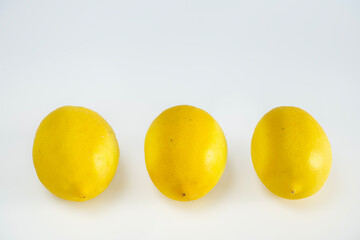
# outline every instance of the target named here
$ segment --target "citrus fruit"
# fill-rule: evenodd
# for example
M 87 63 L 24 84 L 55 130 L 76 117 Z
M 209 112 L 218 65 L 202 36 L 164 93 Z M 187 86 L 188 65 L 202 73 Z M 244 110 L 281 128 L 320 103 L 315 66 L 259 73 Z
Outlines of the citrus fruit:
M 84 107 L 64 106 L 52 112 L 42 120 L 36 134 L 33 146 L 33 162 L 38 176 L 43 185 L 53 194 L 63 199 L 75 201 L 84 201 L 95 197 L 105 190 L 110 183 L 116 171 L 119 157 L 119 147 L 114 132 L 108 123 L 97 113 Z
M 328 139 L 324 131 L 315 119 L 308 112 L 296 107 L 284 107 L 275 108 L 264 115 L 257 125 L 253 134 L 251 145 L 251 151 L 252 161 L 257 174 L 265 186 L 273 193 L 283 198 L 290 199 L 299 199 L 311 196 L 321 189 L 326 181 L 330 172 L 332 161 L 331 147 Z
M 206 112 L 196 107 L 185 105 L 170 108 L 162 112 L 152 123 L 146 135 L 145 142 L 145 158 L 147 170 L 153 183 L 163 194 L 172 199 L 183 201 L 195 200 L 207 194 L 218 182 L 225 168 L 227 155 L 227 146 L 225 137 L 221 128 L 214 118 Z

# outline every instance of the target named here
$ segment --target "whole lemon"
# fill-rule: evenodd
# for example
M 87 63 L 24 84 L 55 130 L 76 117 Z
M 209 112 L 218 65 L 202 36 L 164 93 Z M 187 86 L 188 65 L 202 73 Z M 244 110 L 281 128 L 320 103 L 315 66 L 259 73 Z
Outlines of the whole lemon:
M 55 195 L 66 200 L 79 201 L 84 201 L 95 197 L 105 190 L 110 183 L 116 171 L 119 157 L 119 147 L 114 133 L 109 124 L 97 113 L 84 107 L 65 106 L 55 110 L 43 119 L 36 133 L 33 148 L 33 160 L 37 175 L 44 186 Z
M 252 161 L 257 174 L 265 186 L 273 193 L 283 198 L 290 199 L 299 199 L 311 196 L 319 191 L 326 181 L 330 172 L 332 161 L 331 147 L 328 139 L 324 131 L 314 118 L 304 110 L 296 107 L 284 107 L 286 106 L 273 109 L 263 116 L 256 127 L 252 138 L 251 147 L 251 151 Z
M 162 112 L 152 123 L 146 135 L 145 142 L 145 158 L 147 170 L 154 184 L 163 194 L 172 199 L 182 201 L 195 200 L 207 194 L 218 182 L 225 168 L 227 155 L 227 146 L 224 134 L 218 123 L 207 112 L 192 106 L 182 105 L 170 108 Z

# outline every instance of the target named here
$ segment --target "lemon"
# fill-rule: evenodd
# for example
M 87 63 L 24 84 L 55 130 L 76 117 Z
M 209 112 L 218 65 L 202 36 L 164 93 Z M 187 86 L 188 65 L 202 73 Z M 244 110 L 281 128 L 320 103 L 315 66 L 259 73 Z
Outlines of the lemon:
M 218 182 L 225 168 L 227 155 L 227 146 L 224 134 L 218 123 L 207 112 L 192 106 L 182 105 L 170 108 L 162 112 L 152 123 L 146 135 L 145 142 L 145 159 L 147 170 L 153 183 L 163 194 L 172 199 L 182 201 L 195 200 L 207 194 Z
M 299 199 L 311 196 L 320 190 L 326 181 L 330 172 L 332 161 L 331 147 L 328 139 L 324 131 L 314 118 L 302 109 L 295 107 L 278 107 L 265 114 L 256 126 L 252 139 L 251 146 L 251 151 L 252 161 L 257 174 L 265 186 L 273 193 L 283 198 L 290 199 Z
M 42 183 L 50 192 L 59 197 L 67 200 L 78 201 L 84 201 L 95 197 L 105 190 L 111 181 L 116 171 L 119 157 L 119 150 L 117 141 L 114 132 L 106 121 L 98 113 L 83 107 L 65 106 L 55 110 L 43 119 L 36 133 L 33 148 L 33 160 L 37 175 Z

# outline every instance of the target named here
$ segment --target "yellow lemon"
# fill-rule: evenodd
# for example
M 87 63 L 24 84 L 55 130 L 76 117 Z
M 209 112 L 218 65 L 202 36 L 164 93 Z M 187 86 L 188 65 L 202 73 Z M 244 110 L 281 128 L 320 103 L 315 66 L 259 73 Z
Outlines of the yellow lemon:
M 251 153 L 253 164 L 257 174 L 263 183 L 270 191 L 279 196 L 288 199 L 299 199 L 311 196 L 321 189 L 326 181 L 330 172 L 332 160 L 331 146 L 325 132 L 313 117 L 302 109 L 295 107 L 278 107 L 265 114 L 256 126 L 252 139 L 251 148 Z
M 50 192 L 63 199 L 75 201 L 84 201 L 95 197 L 105 190 L 110 183 L 116 171 L 119 157 L 119 150 L 117 141 L 114 133 L 109 124 L 97 113 L 84 107 L 65 106 L 55 110 L 43 119 L 36 133 L 33 148 L 33 160 L 37 175 L 42 183 Z
M 147 170 L 155 186 L 165 195 L 170 198 L 181 201 L 186 201 L 198 199 L 208 193 L 218 182 L 225 168 L 227 155 L 227 146 L 224 134 L 218 123 L 206 112 L 198 108 L 185 105 L 170 108 L 162 112 L 152 123 L 146 135 L 145 142 L 145 158 Z

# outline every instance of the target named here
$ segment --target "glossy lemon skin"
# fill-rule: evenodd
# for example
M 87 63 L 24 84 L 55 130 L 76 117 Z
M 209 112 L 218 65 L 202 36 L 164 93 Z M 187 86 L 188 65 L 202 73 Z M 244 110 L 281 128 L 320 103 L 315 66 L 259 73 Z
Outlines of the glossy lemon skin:
M 119 147 L 114 133 L 109 124 L 97 113 L 84 107 L 65 106 L 57 109 L 44 118 L 37 130 L 33 147 L 33 162 L 38 176 L 43 185 L 51 192 L 55 195 L 66 200 L 79 201 L 84 201 L 95 197 L 105 190 L 110 183 L 116 171 L 119 157 Z
M 283 198 L 290 199 L 299 199 L 308 197 L 319 191 L 326 181 L 330 172 L 332 161 L 331 147 L 328 139 L 324 131 L 314 118 L 304 110 L 296 107 L 277 107 L 264 115 L 257 125 L 252 138 L 251 147 L 251 151 L 252 161 L 257 174 L 265 186 L 273 193 Z
M 170 108 L 161 113 L 152 123 L 146 135 L 145 142 L 145 158 L 147 170 L 154 184 L 163 194 L 172 199 L 182 201 L 188 201 L 197 199 L 205 195 L 216 185 L 224 171 L 226 163 L 227 153 L 227 146 L 224 134 L 218 123 L 207 112 L 192 106 L 182 105 Z

